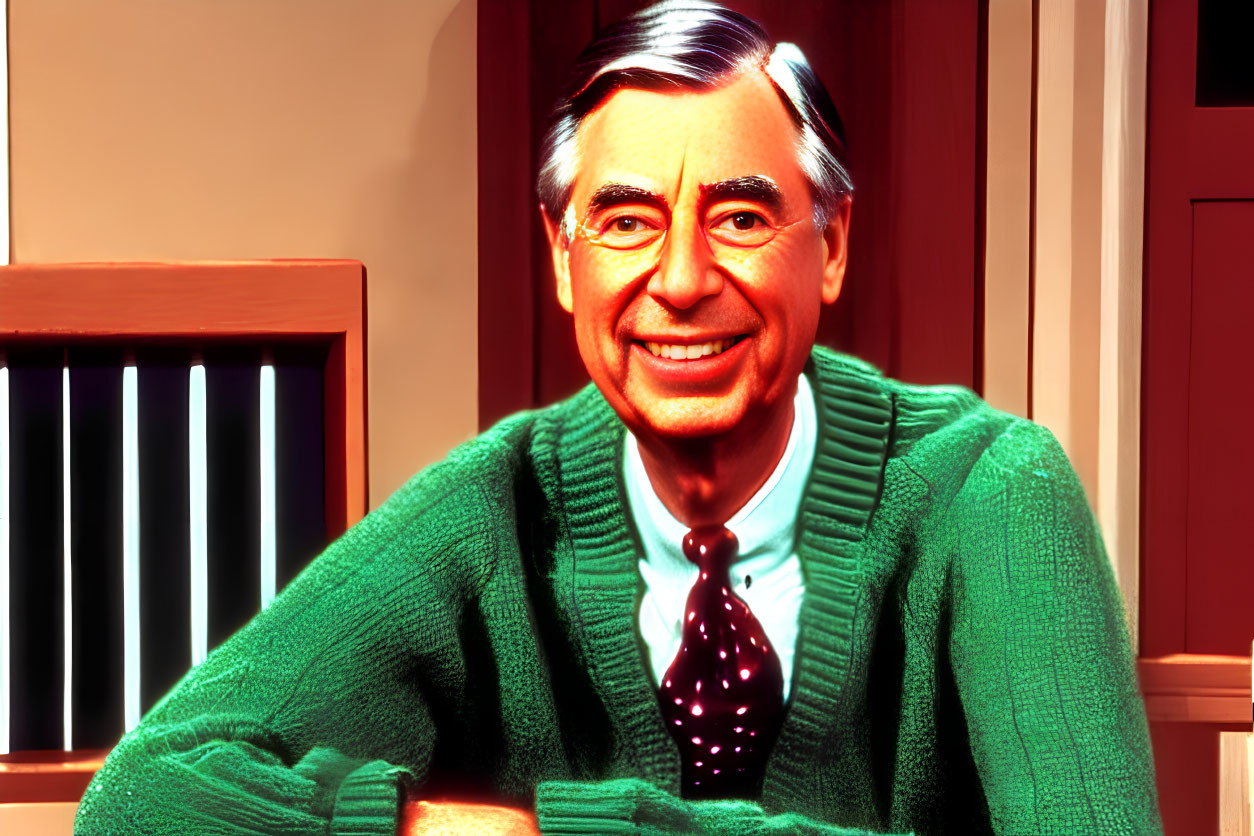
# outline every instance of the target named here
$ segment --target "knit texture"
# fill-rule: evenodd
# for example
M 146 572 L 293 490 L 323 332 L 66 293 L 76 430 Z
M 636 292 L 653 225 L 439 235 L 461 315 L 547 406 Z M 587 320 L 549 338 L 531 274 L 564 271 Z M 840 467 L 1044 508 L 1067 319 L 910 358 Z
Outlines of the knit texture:
M 798 548 L 806 583 L 788 712 L 758 800 L 698 802 L 679 799 L 680 756 L 663 723 L 635 624 L 643 584 L 636 568 L 640 550 L 621 490 L 623 426 L 593 386 L 549 409 L 514 416 L 425 470 L 316 559 L 266 610 L 191 671 L 114 749 L 84 795 L 74 833 L 333 834 L 394 832 L 398 794 L 409 784 L 430 798 L 457 798 L 534 807 L 545 833 L 1160 833 L 1147 729 L 1119 597 L 1094 517 L 1064 453 L 1048 430 L 991 408 L 965 388 L 912 386 L 891 380 L 854 358 L 816 348 L 807 369 L 819 415 L 818 446 L 799 521 Z

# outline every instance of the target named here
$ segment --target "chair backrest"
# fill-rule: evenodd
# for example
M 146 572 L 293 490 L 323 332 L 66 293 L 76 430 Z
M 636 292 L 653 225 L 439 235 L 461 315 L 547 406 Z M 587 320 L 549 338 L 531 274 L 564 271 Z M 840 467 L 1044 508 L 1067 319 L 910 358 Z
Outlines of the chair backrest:
M 263 607 L 329 541 L 363 516 L 366 508 L 365 442 L 364 269 L 352 261 L 275 261 L 271 262 L 17 266 L 0 268 L 0 801 L 76 800 L 105 752 L 192 666 Z

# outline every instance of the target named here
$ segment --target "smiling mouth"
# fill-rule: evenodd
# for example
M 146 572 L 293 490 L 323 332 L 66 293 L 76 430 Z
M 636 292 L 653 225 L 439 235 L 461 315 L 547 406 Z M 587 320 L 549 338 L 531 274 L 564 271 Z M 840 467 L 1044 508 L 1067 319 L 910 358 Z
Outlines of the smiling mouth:
M 740 335 L 731 338 L 702 343 L 690 344 L 671 344 L 649 341 L 636 341 L 654 355 L 665 359 L 676 360 L 696 360 L 720 354 L 744 339 L 746 335 Z

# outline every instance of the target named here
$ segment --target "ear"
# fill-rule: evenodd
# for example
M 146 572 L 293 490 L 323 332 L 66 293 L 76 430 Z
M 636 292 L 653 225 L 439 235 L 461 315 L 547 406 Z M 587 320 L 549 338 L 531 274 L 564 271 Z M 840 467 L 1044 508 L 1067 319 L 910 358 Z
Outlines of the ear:
M 831 304 L 835 302 L 841 291 L 847 263 L 848 237 L 851 208 L 851 198 L 845 197 L 822 232 L 825 250 L 822 285 L 822 300 L 824 304 Z
M 559 224 L 552 221 L 542 203 L 539 208 L 544 225 L 550 248 L 555 274 L 557 298 L 562 307 L 569 313 L 573 312 L 573 304 L 570 280 L 569 259 L 569 241 L 562 235 Z

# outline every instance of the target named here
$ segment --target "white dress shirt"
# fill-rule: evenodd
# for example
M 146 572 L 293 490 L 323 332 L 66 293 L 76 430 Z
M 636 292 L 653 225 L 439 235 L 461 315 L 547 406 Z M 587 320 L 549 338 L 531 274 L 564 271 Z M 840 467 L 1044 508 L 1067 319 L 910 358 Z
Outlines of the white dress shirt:
M 772 474 L 752 498 L 725 523 L 739 541 L 739 554 L 730 571 L 734 592 L 746 602 L 762 626 L 781 660 L 785 701 L 788 696 L 798 630 L 798 620 L 804 592 L 804 579 L 796 549 L 796 524 L 802 496 L 812 465 L 816 446 L 816 413 L 812 390 L 803 373 L 799 378 L 794 404 L 794 420 L 785 451 Z M 699 569 L 684 557 L 681 543 L 689 528 L 676 520 L 657 496 L 645 471 L 636 439 L 628 431 L 624 447 L 624 470 L 627 501 L 645 551 L 638 567 L 646 585 L 639 616 L 640 631 L 646 645 L 657 685 L 680 649 L 682 632 L 681 620 L 687 597 Z

